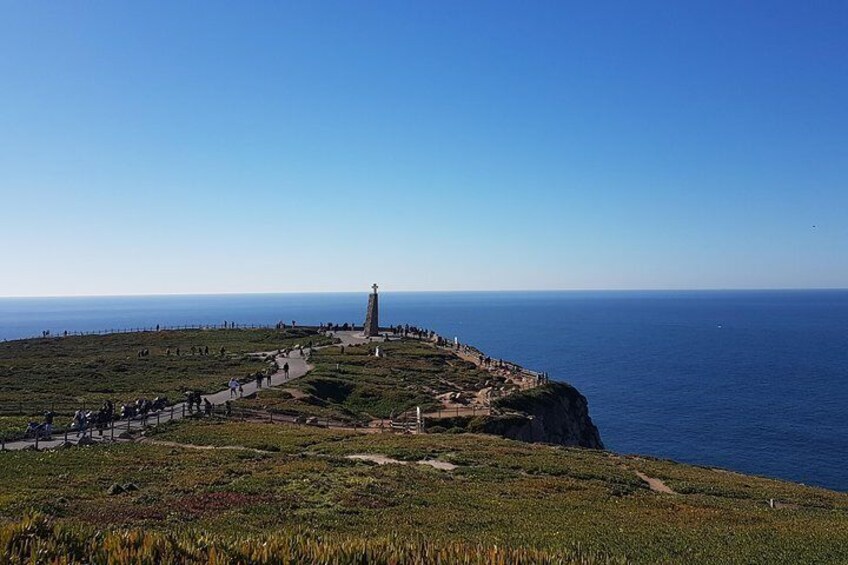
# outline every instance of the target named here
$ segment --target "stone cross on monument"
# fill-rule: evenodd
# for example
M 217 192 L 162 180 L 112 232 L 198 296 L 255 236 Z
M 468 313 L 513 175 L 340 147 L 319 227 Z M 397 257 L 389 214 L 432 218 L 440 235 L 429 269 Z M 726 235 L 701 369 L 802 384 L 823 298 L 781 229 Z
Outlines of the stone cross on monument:
M 369 295 L 368 305 L 363 332 L 363 334 L 367 337 L 379 336 L 378 304 L 378 296 L 377 292 L 378 286 L 376 283 L 372 285 L 373 293 Z

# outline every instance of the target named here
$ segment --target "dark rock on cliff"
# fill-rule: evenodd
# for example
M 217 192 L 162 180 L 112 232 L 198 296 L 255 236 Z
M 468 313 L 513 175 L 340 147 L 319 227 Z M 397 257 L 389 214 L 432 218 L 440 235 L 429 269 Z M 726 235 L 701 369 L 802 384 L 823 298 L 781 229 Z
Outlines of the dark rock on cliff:
M 509 395 L 495 401 L 494 406 L 502 415 L 489 417 L 479 423 L 480 431 L 527 442 L 539 442 L 599 449 L 604 449 L 598 430 L 589 416 L 587 400 L 577 389 L 565 383 L 551 382 L 538 387 Z

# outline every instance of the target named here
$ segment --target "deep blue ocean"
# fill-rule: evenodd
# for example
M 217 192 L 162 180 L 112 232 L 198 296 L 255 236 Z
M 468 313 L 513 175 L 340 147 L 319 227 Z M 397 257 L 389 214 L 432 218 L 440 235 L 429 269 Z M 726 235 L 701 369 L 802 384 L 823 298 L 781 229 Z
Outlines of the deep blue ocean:
M 588 398 L 591 414 L 609 450 L 643 454 L 781 478 L 848 491 L 848 291 L 562 292 L 381 293 L 381 324 L 408 323 L 431 328 L 445 336 L 476 345 L 494 357 L 506 358 L 573 384 Z M 304 325 L 326 321 L 362 323 L 368 296 L 364 293 L 318 294 L 0 299 L 0 340 L 33 336 L 48 328 L 53 332 L 183 324 L 218 324 L 225 320 L 248 324 L 295 320 Z

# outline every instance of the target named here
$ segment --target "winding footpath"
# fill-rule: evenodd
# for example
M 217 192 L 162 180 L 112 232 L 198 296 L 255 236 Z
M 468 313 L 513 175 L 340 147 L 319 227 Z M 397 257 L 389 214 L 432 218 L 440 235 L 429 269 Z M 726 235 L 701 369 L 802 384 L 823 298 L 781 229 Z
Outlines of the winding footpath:
M 146 422 L 141 419 L 119 420 L 104 428 L 102 438 L 96 430 L 89 436 L 94 442 L 109 441 L 123 433 L 137 431 L 173 420 L 180 420 L 189 414 L 185 401 L 166 408 L 157 414 L 152 414 L 147 417 Z M 305 375 L 313 368 L 304 357 L 287 357 L 278 355 L 274 358 L 281 369 L 271 376 L 270 387 L 278 387 Z M 352 331 L 345 332 L 339 331 L 331 334 L 341 342 L 313 348 L 317 350 L 329 347 L 349 346 L 363 344 L 372 341 L 383 341 L 383 337 L 370 340 Z M 230 390 L 227 388 L 214 393 L 202 396 L 207 399 L 217 407 L 237 398 L 231 396 Z M 55 433 L 52 439 L 38 441 L 38 449 L 54 449 L 65 444 L 64 434 Z M 14 451 L 35 447 L 35 439 L 26 439 L 5 443 L 5 450 Z M 256 382 L 252 380 L 242 384 L 244 397 L 253 394 L 258 390 Z M 83 436 L 77 436 L 75 432 L 67 432 L 67 442 L 76 445 Z M 283 373 L 282 366 L 288 362 L 289 367 L 288 377 Z M 255 353 L 258 355 L 265 355 L 277 353 L 275 351 Z

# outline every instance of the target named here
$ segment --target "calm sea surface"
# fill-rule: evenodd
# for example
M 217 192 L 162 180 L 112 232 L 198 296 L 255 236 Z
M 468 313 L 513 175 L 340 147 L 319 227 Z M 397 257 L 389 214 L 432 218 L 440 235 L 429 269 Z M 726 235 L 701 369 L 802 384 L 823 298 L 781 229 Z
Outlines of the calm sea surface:
M 381 293 L 381 323 L 414 323 L 476 345 L 493 356 L 506 358 L 574 384 L 589 399 L 590 411 L 609 450 L 645 454 L 783 478 L 848 491 L 848 291 L 731 291 L 725 292 L 607 292 Z M 367 297 L 363 294 L 316 294 L 0 299 L 0 340 L 38 335 L 43 330 L 91 330 L 142 326 L 210 323 L 272 323 L 282 320 L 314 325 L 323 321 L 363 321 Z

